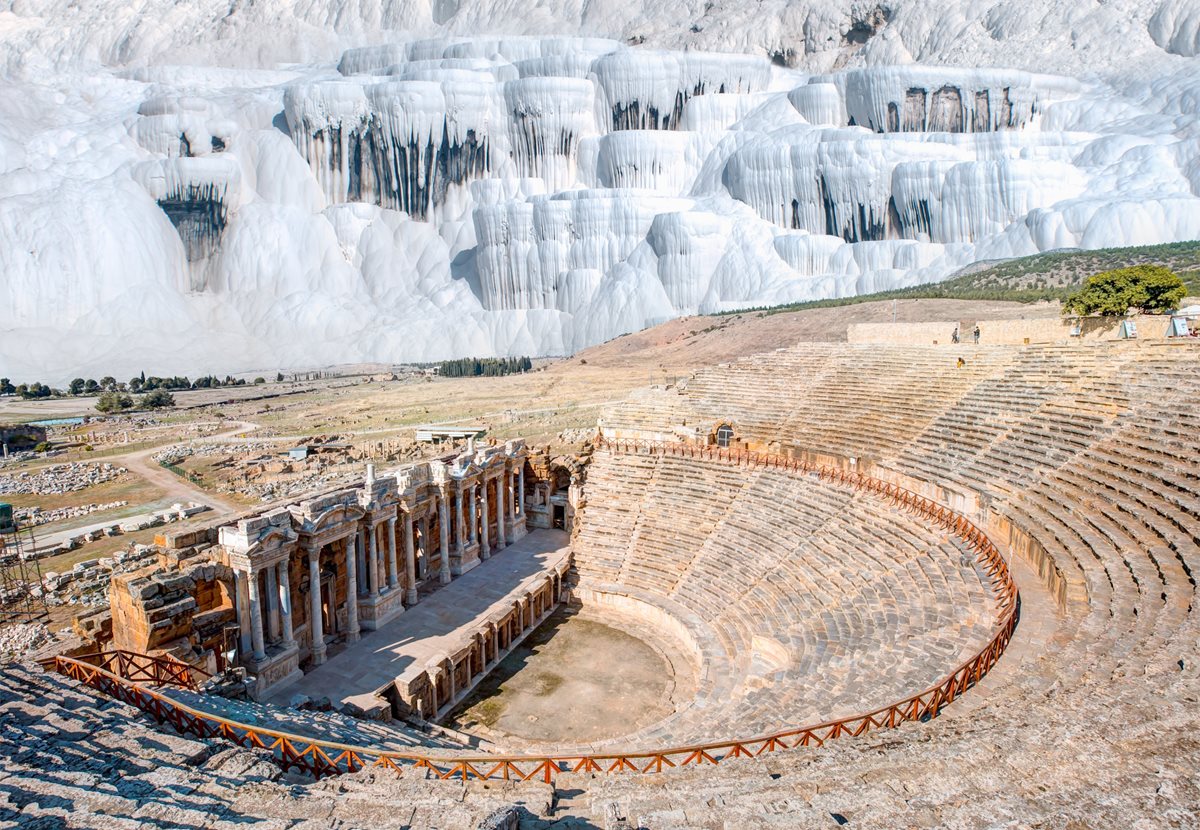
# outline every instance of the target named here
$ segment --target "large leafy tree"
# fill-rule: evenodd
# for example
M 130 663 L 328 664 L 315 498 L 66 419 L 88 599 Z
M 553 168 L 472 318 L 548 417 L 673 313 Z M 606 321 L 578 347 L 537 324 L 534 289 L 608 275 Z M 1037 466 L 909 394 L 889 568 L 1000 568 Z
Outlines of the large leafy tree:
M 1186 288 L 1181 279 L 1166 267 L 1155 265 L 1139 265 L 1095 274 L 1087 279 L 1081 288 L 1064 300 L 1063 311 L 1079 315 L 1124 316 L 1132 309 L 1150 313 L 1161 313 L 1175 308 L 1186 295 Z

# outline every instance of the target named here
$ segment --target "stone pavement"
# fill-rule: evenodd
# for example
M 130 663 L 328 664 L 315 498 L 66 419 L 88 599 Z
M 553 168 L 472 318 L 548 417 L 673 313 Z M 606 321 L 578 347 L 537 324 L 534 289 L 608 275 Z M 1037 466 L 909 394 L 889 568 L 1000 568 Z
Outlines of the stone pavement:
M 321 666 L 274 695 L 270 702 L 284 706 L 296 693 L 315 698 L 327 697 L 336 705 L 351 702 L 366 708 L 374 702 L 375 692 L 400 678 L 423 671 L 430 660 L 457 649 L 463 638 L 462 628 L 473 628 L 493 613 L 509 606 L 529 590 L 529 584 L 540 580 L 542 574 L 570 555 L 568 534 L 555 530 L 536 530 L 424 599 L 378 630 L 364 633 L 360 641 L 348 647 Z

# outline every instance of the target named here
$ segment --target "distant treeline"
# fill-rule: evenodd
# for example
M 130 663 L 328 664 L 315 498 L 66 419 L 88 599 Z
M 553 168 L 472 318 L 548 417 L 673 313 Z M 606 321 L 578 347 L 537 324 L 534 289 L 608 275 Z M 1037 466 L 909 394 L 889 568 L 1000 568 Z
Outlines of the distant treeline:
M 14 395 L 26 399 L 75 396 L 97 396 L 106 392 L 121 393 L 143 393 L 159 390 L 190 390 L 264 384 L 267 378 L 259 376 L 250 381 L 226 375 L 223 379 L 215 375 L 199 377 L 194 381 L 185 376 L 162 377 L 148 376 L 143 372 L 126 382 L 107 376 L 98 381 L 94 379 L 74 378 L 65 389 L 53 388 L 40 382 L 14 384 L 7 378 L 0 378 L 0 395 Z M 329 376 L 324 371 L 292 375 L 293 380 Z M 284 382 L 285 376 L 280 372 L 275 377 L 275 382 Z
M 440 376 L 447 377 L 474 377 L 481 376 L 494 377 L 527 372 L 532 369 L 532 360 L 528 357 L 513 357 L 511 358 L 468 358 L 445 361 L 435 365 Z

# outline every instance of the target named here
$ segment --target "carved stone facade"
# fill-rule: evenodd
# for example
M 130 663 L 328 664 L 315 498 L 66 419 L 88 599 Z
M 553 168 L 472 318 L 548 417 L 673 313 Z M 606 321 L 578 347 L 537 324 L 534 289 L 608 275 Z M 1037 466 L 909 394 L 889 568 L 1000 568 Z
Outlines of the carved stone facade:
M 322 665 L 333 643 L 354 643 L 364 630 L 374 630 L 394 619 L 426 593 L 450 582 L 526 534 L 526 445 L 517 439 L 432 461 L 417 463 L 377 477 L 371 464 L 362 485 L 340 490 L 192 534 L 205 562 L 221 567 L 227 589 L 222 618 L 237 622 L 235 659 L 257 677 L 256 695 L 262 698 L 303 675 L 304 669 Z M 166 634 L 189 639 L 192 604 L 182 595 L 171 599 L 181 612 L 177 616 L 145 606 L 140 593 L 153 590 L 115 580 L 110 599 L 123 612 L 113 631 L 148 632 L 156 625 Z M 133 650 L 152 651 L 163 639 L 134 636 Z M 204 645 L 217 652 L 222 646 L 216 639 Z
M 551 456 L 545 449 L 530 454 L 527 462 L 532 478 L 532 484 L 529 496 L 527 525 L 531 528 L 559 529 L 571 532 L 574 526 L 575 512 L 583 506 L 583 487 L 586 476 L 587 456 Z

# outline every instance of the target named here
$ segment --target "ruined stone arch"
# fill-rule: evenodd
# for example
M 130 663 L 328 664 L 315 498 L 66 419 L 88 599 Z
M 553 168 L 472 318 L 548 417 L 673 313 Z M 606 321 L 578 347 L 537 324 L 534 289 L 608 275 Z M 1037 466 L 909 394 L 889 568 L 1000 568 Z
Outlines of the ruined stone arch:
M 708 437 L 708 444 L 720 448 L 729 448 L 735 446 L 738 440 L 739 432 L 735 423 L 730 420 L 725 420 L 715 423 Z
M 297 536 L 293 531 L 277 527 L 273 527 L 255 541 L 253 545 L 246 551 L 246 556 L 252 556 L 272 547 L 281 547 L 297 540 Z M 271 545 L 272 541 L 277 539 L 282 540 L 276 545 Z
M 345 505 L 337 505 L 320 514 L 312 520 L 310 532 L 315 534 L 333 525 L 352 521 L 357 522 L 365 516 L 365 511 L 356 507 Z

